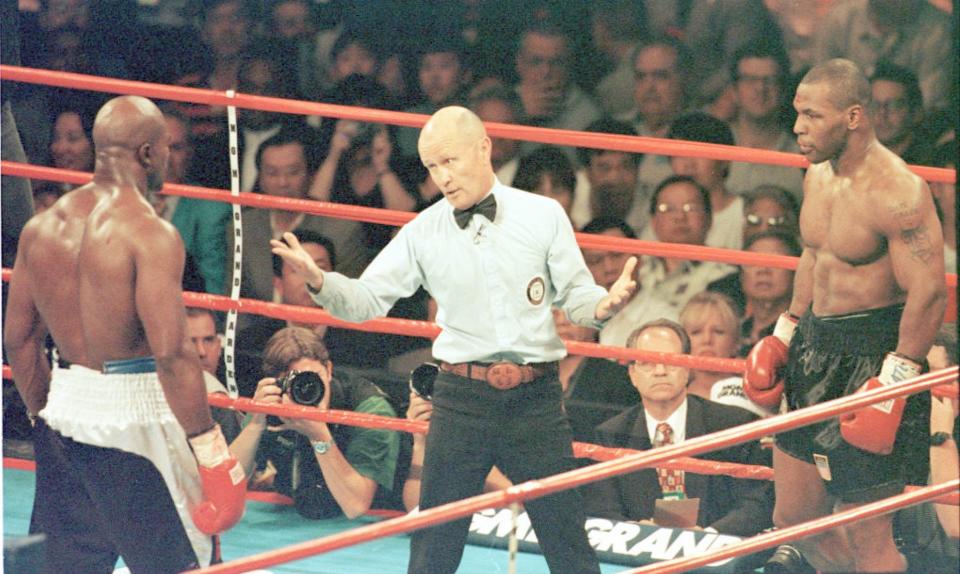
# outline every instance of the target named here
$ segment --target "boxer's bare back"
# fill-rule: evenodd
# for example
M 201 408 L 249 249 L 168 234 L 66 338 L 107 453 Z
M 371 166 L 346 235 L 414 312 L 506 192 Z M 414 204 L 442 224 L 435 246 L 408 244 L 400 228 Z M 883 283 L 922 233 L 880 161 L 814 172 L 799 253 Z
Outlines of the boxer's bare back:
M 48 329 L 63 360 L 99 371 L 105 361 L 150 356 L 157 358 L 157 371 L 171 408 L 189 435 L 212 427 L 198 360 L 185 333 L 185 315 L 181 293 L 184 248 L 175 228 L 156 215 L 146 195 L 161 188 L 169 153 L 165 123 L 157 106 L 144 98 L 126 96 L 111 100 L 98 113 L 93 132 L 97 158 L 93 181 L 67 194 L 46 212 L 34 217 L 23 230 L 11 284 L 5 338 L 18 389 L 34 415 L 45 405 L 50 373 L 42 356 L 43 340 Z

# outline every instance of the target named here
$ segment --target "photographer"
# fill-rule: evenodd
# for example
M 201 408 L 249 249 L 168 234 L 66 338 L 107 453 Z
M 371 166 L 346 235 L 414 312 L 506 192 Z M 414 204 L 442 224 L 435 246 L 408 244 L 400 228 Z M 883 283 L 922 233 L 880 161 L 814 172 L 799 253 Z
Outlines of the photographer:
M 433 382 L 437 374 L 436 366 L 431 364 L 423 364 L 411 373 L 410 384 L 409 405 L 406 411 L 406 417 L 411 420 L 420 421 L 429 421 L 433 410 L 432 398 Z M 426 440 L 426 434 L 413 432 L 411 458 L 408 473 L 402 487 L 402 500 L 404 508 L 408 511 L 412 511 L 419 506 L 420 488 Z M 483 492 L 491 492 L 508 488 L 514 485 L 495 465 L 488 474 L 484 484 Z
M 277 470 L 274 486 L 278 492 L 293 497 L 298 513 L 309 518 L 327 518 L 343 514 L 350 518 L 360 516 L 374 506 L 380 506 L 394 499 L 394 480 L 400 444 L 399 433 L 295 418 L 280 418 L 275 426 L 264 414 L 252 414 L 248 424 L 230 447 L 251 476 L 255 465 L 270 460 Z M 259 381 L 254 397 L 259 402 L 279 404 L 315 404 L 319 410 L 335 409 L 393 417 L 395 413 L 383 391 L 369 381 L 353 376 L 333 375 L 333 365 L 320 337 L 312 330 L 301 327 L 287 327 L 274 334 L 265 346 L 263 372 L 267 377 Z

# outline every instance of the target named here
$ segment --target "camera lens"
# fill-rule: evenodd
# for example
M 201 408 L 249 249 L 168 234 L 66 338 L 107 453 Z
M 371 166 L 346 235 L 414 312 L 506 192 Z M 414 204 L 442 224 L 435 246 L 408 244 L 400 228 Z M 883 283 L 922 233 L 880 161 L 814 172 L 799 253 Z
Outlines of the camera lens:
M 325 386 L 322 380 L 317 373 L 310 371 L 306 371 L 295 374 L 289 382 L 289 392 L 292 400 L 298 404 L 316 406 L 322 401 L 325 393 Z
M 432 399 L 432 394 L 435 380 L 439 371 L 438 365 L 431 363 L 424 363 L 411 372 L 409 380 L 409 386 L 417 395 L 428 400 Z

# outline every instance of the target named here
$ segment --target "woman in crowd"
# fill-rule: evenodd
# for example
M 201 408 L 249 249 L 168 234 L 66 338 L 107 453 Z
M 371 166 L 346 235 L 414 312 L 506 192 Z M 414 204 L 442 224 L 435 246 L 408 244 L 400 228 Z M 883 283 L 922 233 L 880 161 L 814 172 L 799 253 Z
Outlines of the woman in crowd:
M 799 233 L 799 206 L 795 196 L 785 189 L 774 185 L 761 185 L 752 190 L 744 199 L 744 244 L 751 235 L 776 229 L 790 233 Z
M 701 357 L 733 358 L 737 356 L 741 320 L 732 301 L 721 293 L 705 291 L 693 297 L 685 306 L 680 315 L 680 322 L 688 333 L 691 341 L 691 355 Z M 741 376 L 724 372 L 703 370 L 692 370 L 688 389 L 689 393 L 720 403 L 743 408 L 762 417 L 773 414 L 752 402 L 743 392 Z
M 92 173 L 94 165 L 94 150 L 92 140 L 92 127 L 94 115 L 84 110 L 85 106 L 75 104 L 63 107 L 54 117 L 49 153 L 52 167 Z M 34 185 L 34 196 L 35 210 L 39 212 L 49 207 L 62 195 L 77 186 L 70 184 L 55 182 L 43 182 Z
M 758 340 L 772 333 L 775 324 L 779 315 L 788 309 L 792 294 L 794 272 L 792 270 L 762 266 L 743 266 L 740 274 L 741 290 L 744 295 L 746 311 L 741 331 L 741 341 L 740 354 L 745 356 Z M 783 231 L 771 230 L 750 236 L 744 248 L 749 252 L 792 256 L 798 257 L 802 251 L 797 236 Z
M 691 343 L 691 354 L 698 357 L 729 358 L 736 357 L 739 346 L 740 318 L 733 303 L 726 296 L 715 292 L 705 291 L 696 295 L 685 305 L 680 314 L 680 322 L 690 337 Z M 713 385 L 718 381 L 729 378 L 729 373 L 719 371 L 691 370 L 691 380 L 688 385 L 688 392 L 709 399 Z

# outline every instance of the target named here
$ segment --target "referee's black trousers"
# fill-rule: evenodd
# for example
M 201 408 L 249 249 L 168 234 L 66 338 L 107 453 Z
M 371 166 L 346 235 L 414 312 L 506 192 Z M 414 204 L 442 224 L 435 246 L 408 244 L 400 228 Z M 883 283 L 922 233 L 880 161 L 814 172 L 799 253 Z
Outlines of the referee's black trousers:
M 435 383 L 430 429 L 427 435 L 420 504 L 423 510 L 479 494 L 489 470 L 496 464 L 514 484 L 574 469 L 571 428 L 562 410 L 561 387 L 554 373 L 507 391 L 497 390 L 485 383 L 441 371 Z M 552 574 L 600 573 L 599 566 L 584 529 L 585 516 L 580 495 L 576 490 L 567 490 L 524 503 Z M 470 521 L 470 517 L 415 532 L 412 537 L 409 572 L 417 574 L 446 574 L 455 572 L 461 559 Z

